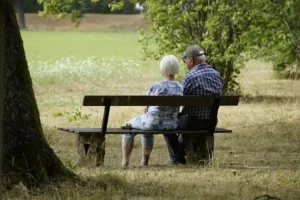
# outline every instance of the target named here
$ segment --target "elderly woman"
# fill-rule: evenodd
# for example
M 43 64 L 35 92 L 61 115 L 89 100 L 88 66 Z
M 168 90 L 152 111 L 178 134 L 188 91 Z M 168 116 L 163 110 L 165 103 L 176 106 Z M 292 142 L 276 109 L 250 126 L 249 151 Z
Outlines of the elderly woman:
M 161 106 L 150 106 L 145 108 L 145 111 L 143 115 L 134 118 L 130 120 L 126 125 L 132 128 L 143 130 L 172 130 L 177 129 L 177 120 L 179 109 L 181 107 Z M 183 95 L 183 89 L 180 83 L 175 80 L 175 75 L 179 73 L 180 69 L 179 62 L 175 56 L 171 55 L 166 55 L 168 56 L 164 56 L 160 63 L 160 70 L 165 80 L 160 82 L 155 82 L 150 88 L 147 93 L 147 95 L 158 96 L 179 96 Z M 140 165 L 143 166 L 148 165 L 149 160 L 150 156 L 153 146 L 154 136 L 151 134 L 141 134 L 142 152 L 142 159 Z M 124 134 L 122 140 L 122 150 L 123 154 L 122 165 L 124 166 L 128 166 L 131 152 L 133 148 L 135 134 Z

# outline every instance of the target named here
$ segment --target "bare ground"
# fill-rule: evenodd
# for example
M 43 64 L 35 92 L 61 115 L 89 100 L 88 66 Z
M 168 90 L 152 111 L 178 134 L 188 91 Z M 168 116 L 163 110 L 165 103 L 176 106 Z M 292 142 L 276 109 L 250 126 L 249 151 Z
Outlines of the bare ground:
M 76 30 L 83 31 L 101 31 L 105 32 L 116 31 L 136 31 L 142 29 L 146 29 L 149 23 L 143 19 L 144 15 L 140 14 L 136 15 L 126 15 L 104 14 L 85 14 L 83 18 L 79 27 L 77 29 L 71 21 L 69 16 L 66 16 L 66 18 L 59 21 L 54 20 L 54 16 L 49 16 L 45 18 L 42 17 L 37 14 L 25 14 L 26 25 L 28 30 L 45 30 L 50 31 L 48 30 L 72 31 Z

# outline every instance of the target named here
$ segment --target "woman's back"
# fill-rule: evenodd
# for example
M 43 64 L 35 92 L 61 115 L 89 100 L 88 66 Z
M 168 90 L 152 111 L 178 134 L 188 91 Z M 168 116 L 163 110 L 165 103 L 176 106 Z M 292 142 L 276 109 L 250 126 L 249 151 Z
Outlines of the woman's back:
M 150 106 L 144 116 L 143 114 L 142 120 L 143 126 L 147 129 L 158 129 L 162 130 L 163 129 L 167 130 L 172 129 L 176 129 L 177 127 L 177 118 L 180 107 L 178 106 Z M 182 86 L 179 82 L 175 81 L 164 81 L 160 82 L 155 82 L 150 88 L 147 93 L 147 95 L 154 96 L 182 96 L 183 94 L 183 90 Z

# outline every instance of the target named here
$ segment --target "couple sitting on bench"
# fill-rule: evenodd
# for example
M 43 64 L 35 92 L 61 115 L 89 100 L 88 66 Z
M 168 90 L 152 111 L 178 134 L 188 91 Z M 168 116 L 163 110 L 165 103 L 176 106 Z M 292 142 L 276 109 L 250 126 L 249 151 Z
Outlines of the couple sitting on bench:
M 201 95 L 221 95 L 223 86 L 223 80 L 218 72 L 205 62 L 205 55 L 203 50 L 197 45 L 191 45 L 187 47 L 182 58 L 189 71 L 189 73 L 185 75 L 181 84 L 175 80 L 175 75 L 179 73 L 180 65 L 178 59 L 172 55 L 168 55 L 163 58 L 160 63 L 160 69 L 165 80 L 161 82 L 155 82 L 150 88 L 146 95 L 162 96 Z M 180 107 L 164 106 L 150 106 L 145 108 L 144 114 L 130 120 L 127 125 L 135 129 L 146 130 L 173 130 L 177 129 L 196 130 L 207 129 L 211 126 L 209 118 L 210 116 L 210 107 L 184 107 L 180 113 L 179 111 Z M 196 136 L 182 135 L 178 135 L 164 134 L 164 138 L 167 144 L 169 153 L 169 164 L 186 164 L 185 151 L 186 144 Z M 152 134 L 141 134 L 142 150 L 142 155 L 141 166 L 148 165 L 148 164 L 153 145 L 154 137 Z M 122 162 L 122 166 L 128 166 L 131 152 L 133 148 L 135 134 L 124 134 L 122 140 L 122 153 L 123 157 Z

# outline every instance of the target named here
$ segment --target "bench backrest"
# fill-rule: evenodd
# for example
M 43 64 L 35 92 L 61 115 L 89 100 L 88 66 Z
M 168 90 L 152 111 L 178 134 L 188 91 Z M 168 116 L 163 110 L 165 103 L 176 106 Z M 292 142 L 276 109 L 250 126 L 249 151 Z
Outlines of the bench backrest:
M 90 95 L 88 96 L 84 96 L 83 102 L 83 106 L 106 106 L 108 98 L 110 101 L 110 106 L 212 106 L 216 96 L 151 96 L 141 95 L 123 96 L 125 95 L 115 96 Z M 220 96 L 220 106 L 237 106 L 239 101 L 239 96 Z
M 109 114 L 111 106 L 211 106 L 210 122 L 210 132 L 212 136 L 215 130 L 215 126 L 217 119 L 218 110 L 220 105 L 223 106 L 234 106 L 238 105 L 239 100 L 239 96 L 222 96 L 218 97 L 214 96 L 153 96 L 139 95 L 125 96 L 123 95 L 117 96 L 90 95 L 84 97 L 83 102 L 83 106 L 105 106 L 103 117 L 102 126 L 102 135 L 105 135 L 107 127 Z

